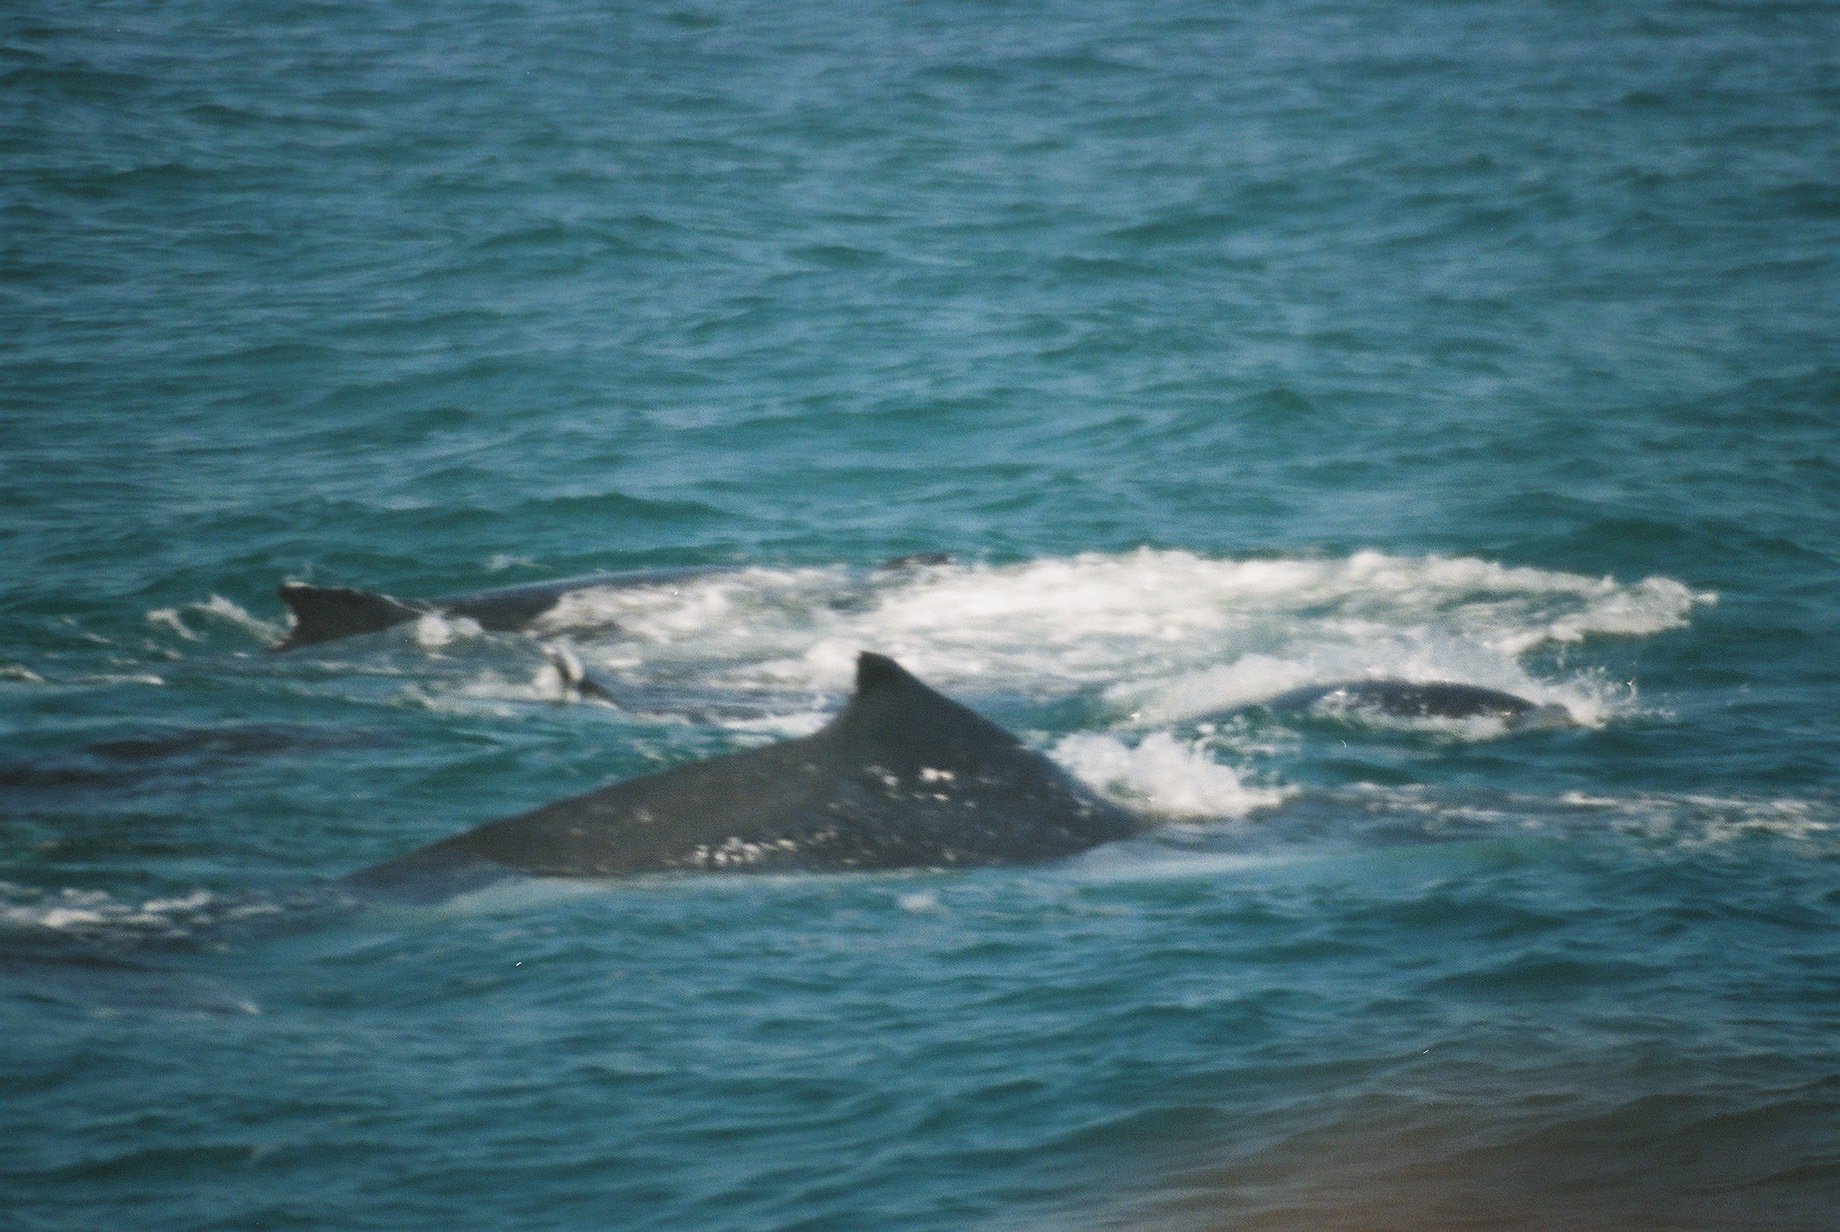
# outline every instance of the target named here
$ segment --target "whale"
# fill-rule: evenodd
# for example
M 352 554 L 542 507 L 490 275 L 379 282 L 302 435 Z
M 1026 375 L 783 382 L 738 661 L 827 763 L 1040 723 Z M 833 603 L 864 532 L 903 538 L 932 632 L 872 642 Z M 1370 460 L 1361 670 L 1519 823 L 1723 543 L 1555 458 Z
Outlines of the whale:
M 1098 794 L 997 724 L 931 688 L 886 656 L 865 651 L 857 660 L 854 693 L 841 711 L 814 734 L 643 775 L 488 823 L 346 876 L 342 885 L 356 892 L 411 898 L 441 897 L 514 876 L 608 879 L 651 873 L 825 872 L 964 868 L 1055 860 L 1140 833 L 1151 825 L 1145 817 Z
M 408 599 L 380 592 L 342 586 L 322 586 L 287 580 L 277 588 L 277 596 L 292 616 L 292 627 L 272 649 L 283 652 L 319 643 L 380 632 L 430 614 L 467 618 L 492 632 L 518 632 L 554 608 L 569 594 L 595 589 L 670 586 L 713 575 L 740 571 L 740 566 L 718 565 L 658 568 L 598 573 L 556 580 Z M 883 570 L 947 563 L 950 558 L 942 553 L 921 553 L 888 560 L 878 567 Z
M 555 608 L 569 594 L 597 588 L 625 588 L 673 585 L 731 569 L 723 565 L 626 571 L 585 575 L 558 580 L 448 594 L 427 598 L 401 598 L 380 592 L 340 586 L 318 586 L 296 581 L 282 582 L 276 593 L 293 617 L 292 628 L 274 648 L 279 651 L 378 632 L 433 614 L 469 618 L 488 631 L 513 633 Z
M 1537 703 L 1505 691 L 1468 684 L 1439 681 L 1422 682 L 1385 678 L 1374 678 L 1310 685 L 1283 692 L 1258 704 L 1272 713 L 1336 716 L 1370 714 L 1409 720 L 1442 719 L 1458 720 L 1489 719 L 1500 721 L 1512 729 L 1579 726 L 1575 718 L 1564 705 Z

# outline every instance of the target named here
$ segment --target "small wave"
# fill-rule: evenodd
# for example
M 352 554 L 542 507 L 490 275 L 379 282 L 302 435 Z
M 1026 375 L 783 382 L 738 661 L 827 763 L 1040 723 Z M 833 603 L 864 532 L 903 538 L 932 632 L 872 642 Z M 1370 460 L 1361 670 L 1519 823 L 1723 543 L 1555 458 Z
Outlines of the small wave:
M 150 964 L 69 947 L 61 951 L 30 947 L 22 950 L 15 947 L 0 953 L 0 976 L 7 992 L 31 1000 L 72 1006 L 99 1016 L 185 1015 L 218 1017 L 260 1015 L 264 1010 L 252 996 L 222 981 L 161 964 Z
M 1621 797 L 1572 792 L 1560 797 L 1563 807 L 1600 818 L 1619 831 L 1694 847 L 1722 846 L 1751 837 L 1771 837 L 1806 843 L 1840 832 L 1840 807 L 1833 802 L 1789 797 L 1755 798 L 1687 793 L 1647 793 Z
M 146 618 L 148 623 L 157 627 L 166 627 L 185 640 L 196 641 L 199 637 L 184 622 L 177 609 L 166 608 L 149 611 Z
M 1438 834 L 1484 831 L 1613 833 L 1688 850 L 1715 849 L 1758 837 L 1810 845 L 1840 834 L 1840 801 L 1825 798 L 1728 796 L 1690 793 L 1642 792 L 1620 795 L 1572 791 L 1556 797 L 1509 793 L 1465 797 L 1417 785 L 1363 784 L 1329 794 L 1321 803 L 1345 803 L 1351 813 L 1383 823 L 1407 819 Z
M 19 937 L 105 943 L 175 942 L 195 938 L 210 928 L 279 914 L 284 908 L 274 900 L 245 896 L 229 896 L 202 889 L 184 894 L 136 902 L 96 889 L 30 887 L 0 881 L 0 928 Z
M 95 672 L 68 676 L 57 681 L 58 685 L 79 687 L 133 684 L 152 686 L 164 686 L 168 681 L 158 673 L 129 671 L 125 672 Z
M 162 608 L 149 611 L 146 616 L 147 624 L 167 629 L 185 641 L 200 642 L 212 628 L 225 628 L 249 634 L 264 642 L 273 642 L 283 633 L 283 622 L 260 619 L 232 600 L 213 593 L 207 600 L 187 603 L 175 608 Z

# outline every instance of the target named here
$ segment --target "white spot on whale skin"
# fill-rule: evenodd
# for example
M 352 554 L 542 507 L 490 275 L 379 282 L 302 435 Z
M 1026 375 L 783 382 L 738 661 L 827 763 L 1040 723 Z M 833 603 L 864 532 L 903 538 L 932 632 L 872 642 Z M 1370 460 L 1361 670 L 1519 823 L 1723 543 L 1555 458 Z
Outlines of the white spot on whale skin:
M 790 838 L 769 839 L 753 842 L 737 837 L 731 837 L 715 848 L 703 844 L 691 850 L 685 858 L 687 863 L 706 869 L 743 868 L 760 864 L 772 858 L 798 854 L 799 844 Z

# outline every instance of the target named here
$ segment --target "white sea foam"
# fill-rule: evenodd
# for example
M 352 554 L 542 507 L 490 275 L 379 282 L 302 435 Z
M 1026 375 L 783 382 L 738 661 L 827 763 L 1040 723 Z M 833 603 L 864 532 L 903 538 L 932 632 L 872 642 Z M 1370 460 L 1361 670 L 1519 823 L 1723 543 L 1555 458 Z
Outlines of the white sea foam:
M 481 670 L 455 683 L 411 684 L 398 697 L 403 704 L 437 713 L 459 715 L 488 715 L 503 718 L 515 717 L 523 707 L 539 703 L 555 703 L 570 700 L 574 693 L 553 664 L 539 665 L 533 676 L 523 677 L 490 668 Z
M 453 617 L 431 612 L 422 615 L 411 623 L 411 633 L 417 644 L 427 649 L 439 649 L 459 640 L 478 637 L 483 631 L 476 621 L 463 617 Z
M 1204 741 L 1183 742 L 1164 732 L 1132 739 L 1104 733 L 1084 732 L 1065 737 L 1053 747 L 1052 757 L 1085 782 L 1165 818 L 1236 819 L 1281 803 L 1291 792 L 1287 789 L 1249 785 L 1240 772 L 1213 759 Z
M 723 720 L 723 726 L 739 732 L 752 733 L 778 740 L 797 738 L 814 734 L 833 716 L 827 711 L 804 710 L 753 717 L 737 717 Z
M 1008 565 L 951 564 L 862 575 L 838 568 L 746 569 L 646 587 L 574 593 L 539 623 L 538 633 L 571 637 L 597 664 L 614 667 L 637 689 L 682 683 L 791 701 L 846 693 L 856 652 L 866 648 L 888 653 L 946 692 L 1007 694 L 1042 699 L 1097 692 L 1116 710 L 1152 727 L 1249 702 L 1307 682 L 1382 675 L 1478 684 L 1565 706 L 1587 724 L 1626 710 L 1634 698 L 1629 688 L 1585 675 L 1555 682 L 1536 679 L 1519 662 L 1532 649 L 1596 637 L 1649 635 L 1680 625 L 1711 596 L 1664 577 L 1630 583 L 1461 557 L 1407 557 L 1369 551 L 1339 558 L 1213 559 L 1182 551 L 1144 549 L 1118 554 L 1091 553 Z

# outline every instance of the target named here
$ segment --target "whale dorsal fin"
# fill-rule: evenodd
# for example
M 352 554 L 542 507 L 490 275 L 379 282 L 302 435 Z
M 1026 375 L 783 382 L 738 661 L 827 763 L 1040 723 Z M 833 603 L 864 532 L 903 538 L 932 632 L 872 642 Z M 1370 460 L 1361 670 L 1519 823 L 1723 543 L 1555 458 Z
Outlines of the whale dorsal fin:
M 884 692 L 898 692 L 912 689 L 933 692 L 892 658 L 881 654 L 864 651 L 857 656 L 856 691 L 858 697 Z
M 967 766 L 994 760 L 1005 760 L 1024 753 L 1025 746 L 1005 729 L 929 687 L 888 656 L 865 651 L 858 657 L 856 693 L 835 723 L 841 734 L 860 750 L 896 770 L 930 767 Z
M 856 690 L 849 707 L 851 711 L 891 711 L 906 713 L 914 711 L 943 711 L 983 720 L 973 712 L 928 686 L 890 657 L 872 652 L 860 652 L 857 663 Z
M 380 631 L 425 615 L 424 609 L 378 593 L 343 587 L 322 587 L 296 582 L 287 582 L 278 587 L 278 596 L 294 615 L 294 627 L 276 649 L 284 650 L 323 641 Z

